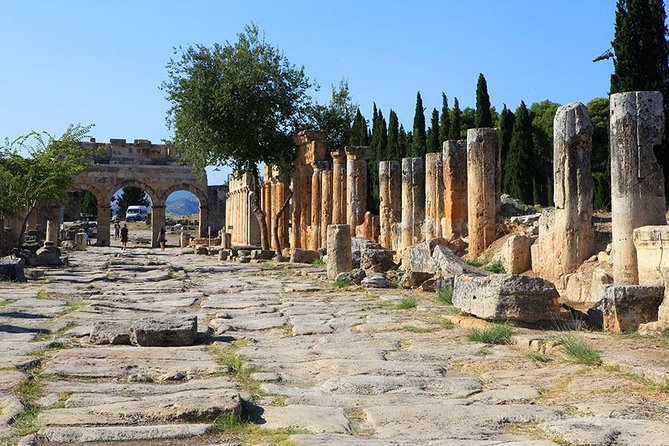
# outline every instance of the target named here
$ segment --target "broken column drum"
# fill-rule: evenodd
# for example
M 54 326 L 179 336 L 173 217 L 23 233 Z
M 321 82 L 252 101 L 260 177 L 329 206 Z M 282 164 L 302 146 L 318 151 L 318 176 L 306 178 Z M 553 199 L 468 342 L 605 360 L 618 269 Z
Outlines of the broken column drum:
M 444 205 L 443 236 L 448 239 L 453 239 L 466 235 L 467 231 L 468 206 L 467 185 L 467 149 L 466 140 L 448 140 L 443 143 L 443 182 L 444 190 L 443 195 Z
M 444 215 L 444 186 L 442 153 L 427 153 L 425 156 L 425 218 L 424 227 L 425 239 L 428 240 L 443 236 L 441 222 Z
M 424 163 L 422 158 L 404 158 L 402 161 L 402 199 L 401 248 L 403 251 L 413 245 L 422 241 L 422 227 L 425 216 L 424 208 L 425 202 L 425 197 L 424 182 L 425 178 L 424 169 Z
M 654 149 L 661 144 L 664 132 L 663 121 L 663 98 L 660 92 L 629 92 L 612 94 L 610 98 L 610 122 L 612 210 L 612 255 L 614 284 L 638 284 L 637 254 L 633 241 L 633 230 L 641 226 L 666 224 L 664 184 L 664 174 L 654 154 Z
M 538 241 L 533 249 L 533 270 L 540 276 L 563 288 L 567 284 L 561 283 L 564 276 L 575 272 L 580 265 L 594 253 L 593 197 L 594 185 L 592 177 L 590 161 L 593 129 L 586 106 L 580 103 L 571 103 L 558 108 L 554 120 L 554 149 L 553 153 L 554 197 L 555 208 L 552 214 L 546 210 L 541 217 Z
M 367 161 L 369 148 L 366 146 L 348 146 L 345 148 L 347 159 L 347 208 L 346 219 L 351 228 L 353 234 L 357 226 L 363 223 L 367 205 Z
M 491 128 L 477 128 L 467 130 L 467 163 L 469 255 L 472 259 L 480 256 L 491 243 L 495 240 L 497 231 L 497 216 L 500 206 L 500 195 L 501 191 L 499 133 L 497 129 Z
M 396 250 L 397 248 L 393 242 L 393 232 L 392 227 L 394 223 L 400 221 L 402 212 L 402 206 L 401 202 L 402 196 L 402 176 L 401 163 L 398 161 L 380 161 L 379 166 L 380 224 L 380 235 L 379 242 L 384 248 Z
M 329 225 L 327 229 L 327 275 L 330 280 L 334 280 L 340 272 L 350 272 L 352 269 L 352 248 L 351 229 L 349 225 L 343 224 L 341 225 Z

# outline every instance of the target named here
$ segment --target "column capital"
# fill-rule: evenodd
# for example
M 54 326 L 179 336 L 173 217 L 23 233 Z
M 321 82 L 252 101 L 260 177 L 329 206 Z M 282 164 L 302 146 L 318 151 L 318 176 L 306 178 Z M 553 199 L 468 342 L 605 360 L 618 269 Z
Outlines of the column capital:
M 344 161 L 346 156 L 346 152 L 344 150 L 338 149 L 340 150 L 335 150 L 330 152 L 330 154 L 333 159 L 334 164 L 338 164 Z
M 314 172 L 325 170 L 329 168 L 329 162 L 327 161 L 315 161 L 311 163 Z

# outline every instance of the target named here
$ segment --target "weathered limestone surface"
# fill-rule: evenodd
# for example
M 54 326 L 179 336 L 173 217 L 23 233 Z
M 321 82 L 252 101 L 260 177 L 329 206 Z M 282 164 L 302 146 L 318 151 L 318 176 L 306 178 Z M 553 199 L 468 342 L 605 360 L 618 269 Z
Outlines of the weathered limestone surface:
M 379 164 L 379 182 L 380 204 L 380 232 L 379 243 L 386 249 L 398 250 L 398 246 L 395 246 L 392 225 L 401 220 L 402 210 L 402 176 L 401 163 L 398 161 L 381 161 Z
M 669 298 L 667 297 L 669 289 L 669 226 L 665 225 L 661 226 L 646 226 L 638 228 L 633 231 L 633 239 L 637 254 L 639 282 L 639 285 L 656 285 L 665 287 L 665 298 L 659 309 L 658 316 L 658 320 L 662 326 L 669 327 Z
M 346 211 L 346 222 L 353 230 L 363 223 L 365 213 L 367 210 L 367 160 L 369 157 L 369 147 L 365 146 L 348 146 L 345 148 L 347 160 L 346 168 L 347 172 L 346 176 L 347 180 L 346 189 L 347 202 Z
M 328 226 L 327 235 L 327 250 L 328 254 L 327 259 L 327 275 L 329 280 L 334 280 L 340 272 L 350 272 L 352 268 L 351 230 L 349 225 L 343 224 L 339 225 L 332 225 Z
M 425 239 L 428 240 L 442 236 L 442 219 L 444 216 L 444 181 L 442 155 L 441 153 L 427 153 L 425 156 L 425 216 L 424 227 Z
M 380 228 L 379 217 L 367 211 L 364 216 L 362 224 L 356 227 L 355 236 L 365 238 L 372 241 L 376 242 L 379 238 L 380 232 Z
M 343 150 L 336 150 L 330 152 L 333 162 L 332 185 L 332 197 L 333 201 L 332 208 L 332 224 L 347 224 L 347 167 L 346 152 Z
M 532 269 L 532 262 L 531 249 L 535 241 L 534 237 L 521 234 L 509 234 L 496 240 L 488 249 L 486 256 L 491 262 L 500 261 L 503 265 L 506 272 L 512 274 L 520 274 L 528 271 Z
M 241 246 L 258 245 L 260 242 L 260 231 L 258 221 L 253 212 L 252 196 L 253 180 L 252 176 L 246 172 L 242 174 L 233 172 L 229 178 L 229 190 L 226 205 L 226 228 L 231 234 L 231 241 L 233 245 Z
M 606 288 L 605 296 L 602 302 L 603 324 L 605 331 L 618 333 L 622 332 L 637 331 L 639 325 L 658 320 L 658 309 L 664 297 L 664 286 L 623 285 L 611 285 Z
M 467 231 L 468 206 L 467 185 L 467 146 L 466 140 L 448 140 L 443 143 L 443 178 L 444 193 L 443 191 L 444 206 L 443 236 L 448 239 L 451 239 L 466 235 Z
M 499 140 L 499 133 L 497 129 L 489 128 L 481 128 L 467 130 L 467 171 L 468 215 L 469 253 L 470 258 L 476 258 L 481 255 L 490 244 L 495 240 L 497 232 L 497 216 L 500 206 L 501 182 L 501 176 Z
M 425 202 L 424 173 L 424 163 L 422 158 L 404 158 L 402 161 L 402 192 L 401 251 L 405 251 L 411 246 L 423 240 L 422 229 L 423 221 L 425 217 L 424 206 Z
M 494 274 L 483 277 L 464 274 L 456 277 L 453 294 L 453 304 L 462 311 L 476 316 L 483 319 L 500 321 L 513 320 L 527 322 L 549 321 L 556 319 L 558 293 L 554 286 L 543 279 L 519 275 L 501 274 Z
M 314 161 L 312 164 L 313 174 L 312 172 L 311 193 L 311 216 L 308 237 L 308 247 L 312 250 L 318 250 L 321 246 L 321 227 L 322 209 L 323 195 L 322 191 L 323 181 L 323 171 L 327 168 L 328 164 L 326 161 Z
M 327 247 L 327 225 L 332 224 L 333 202 L 333 170 L 326 168 L 321 172 L 321 207 L 320 230 L 321 240 L 320 247 Z
M 661 144 L 664 132 L 663 99 L 660 92 L 630 92 L 612 94 L 610 100 L 610 124 L 612 207 L 612 259 L 614 284 L 638 284 L 637 254 L 633 242 L 633 230 L 641 226 L 666 224 L 664 185 L 664 174 L 654 154 L 655 148 Z
M 591 172 L 590 161 L 593 128 L 585 105 L 578 103 L 571 103 L 558 108 L 554 120 L 554 145 L 553 156 L 555 209 L 541 214 L 539 226 L 539 238 L 532 251 L 532 269 L 538 275 L 564 288 L 565 284 L 563 280 L 567 274 L 574 273 L 581 264 L 594 253 L 593 197 L 594 185 Z

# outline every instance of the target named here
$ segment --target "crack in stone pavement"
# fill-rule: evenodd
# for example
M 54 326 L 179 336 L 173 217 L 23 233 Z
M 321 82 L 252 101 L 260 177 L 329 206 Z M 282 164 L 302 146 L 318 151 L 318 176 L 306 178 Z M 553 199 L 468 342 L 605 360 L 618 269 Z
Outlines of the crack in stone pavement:
M 184 254 L 170 247 L 164 252 L 138 248 L 125 251 L 96 247 L 71 254 L 72 267 L 45 270 L 44 278 L 23 284 L 0 283 L 0 443 L 48 445 L 80 444 L 101 445 L 161 445 L 270 444 L 288 438 L 297 445 L 507 445 L 602 444 L 615 436 L 615 444 L 664 445 L 669 437 L 669 395 L 627 371 L 667 369 L 667 345 L 592 333 L 588 337 L 609 358 L 620 358 L 617 366 L 588 367 L 567 362 L 557 352 L 539 361 L 519 345 L 488 346 L 468 340 L 466 327 L 445 323 L 450 309 L 438 304 L 433 294 L 403 290 L 336 290 L 325 281 L 323 266 L 299 265 L 267 267 L 218 261 L 212 257 Z M 197 316 L 197 335 L 192 346 L 94 345 L 88 339 L 96 322 L 126 324 L 145 317 Z M 238 422 L 226 429 L 226 413 L 253 417 L 250 423 Z M 417 308 L 401 309 L 394 303 L 409 295 L 418 298 Z M 519 336 L 542 337 L 543 333 L 517 328 Z

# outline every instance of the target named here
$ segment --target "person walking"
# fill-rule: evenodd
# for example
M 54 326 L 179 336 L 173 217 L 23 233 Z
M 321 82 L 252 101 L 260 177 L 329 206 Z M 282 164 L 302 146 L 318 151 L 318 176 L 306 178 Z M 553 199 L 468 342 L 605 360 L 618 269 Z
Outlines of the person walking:
M 127 224 L 124 223 L 124 224 L 120 231 L 122 247 L 122 251 L 123 250 L 127 249 L 128 235 L 129 230 L 128 229 Z
M 163 251 L 165 250 L 166 238 L 166 231 L 164 227 L 162 227 L 159 232 L 159 234 L 157 240 L 160 246 L 160 250 Z
M 120 235 L 120 231 L 121 227 L 119 222 L 117 221 L 115 221 L 114 228 L 114 239 L 117 240 L 119 239 Z

